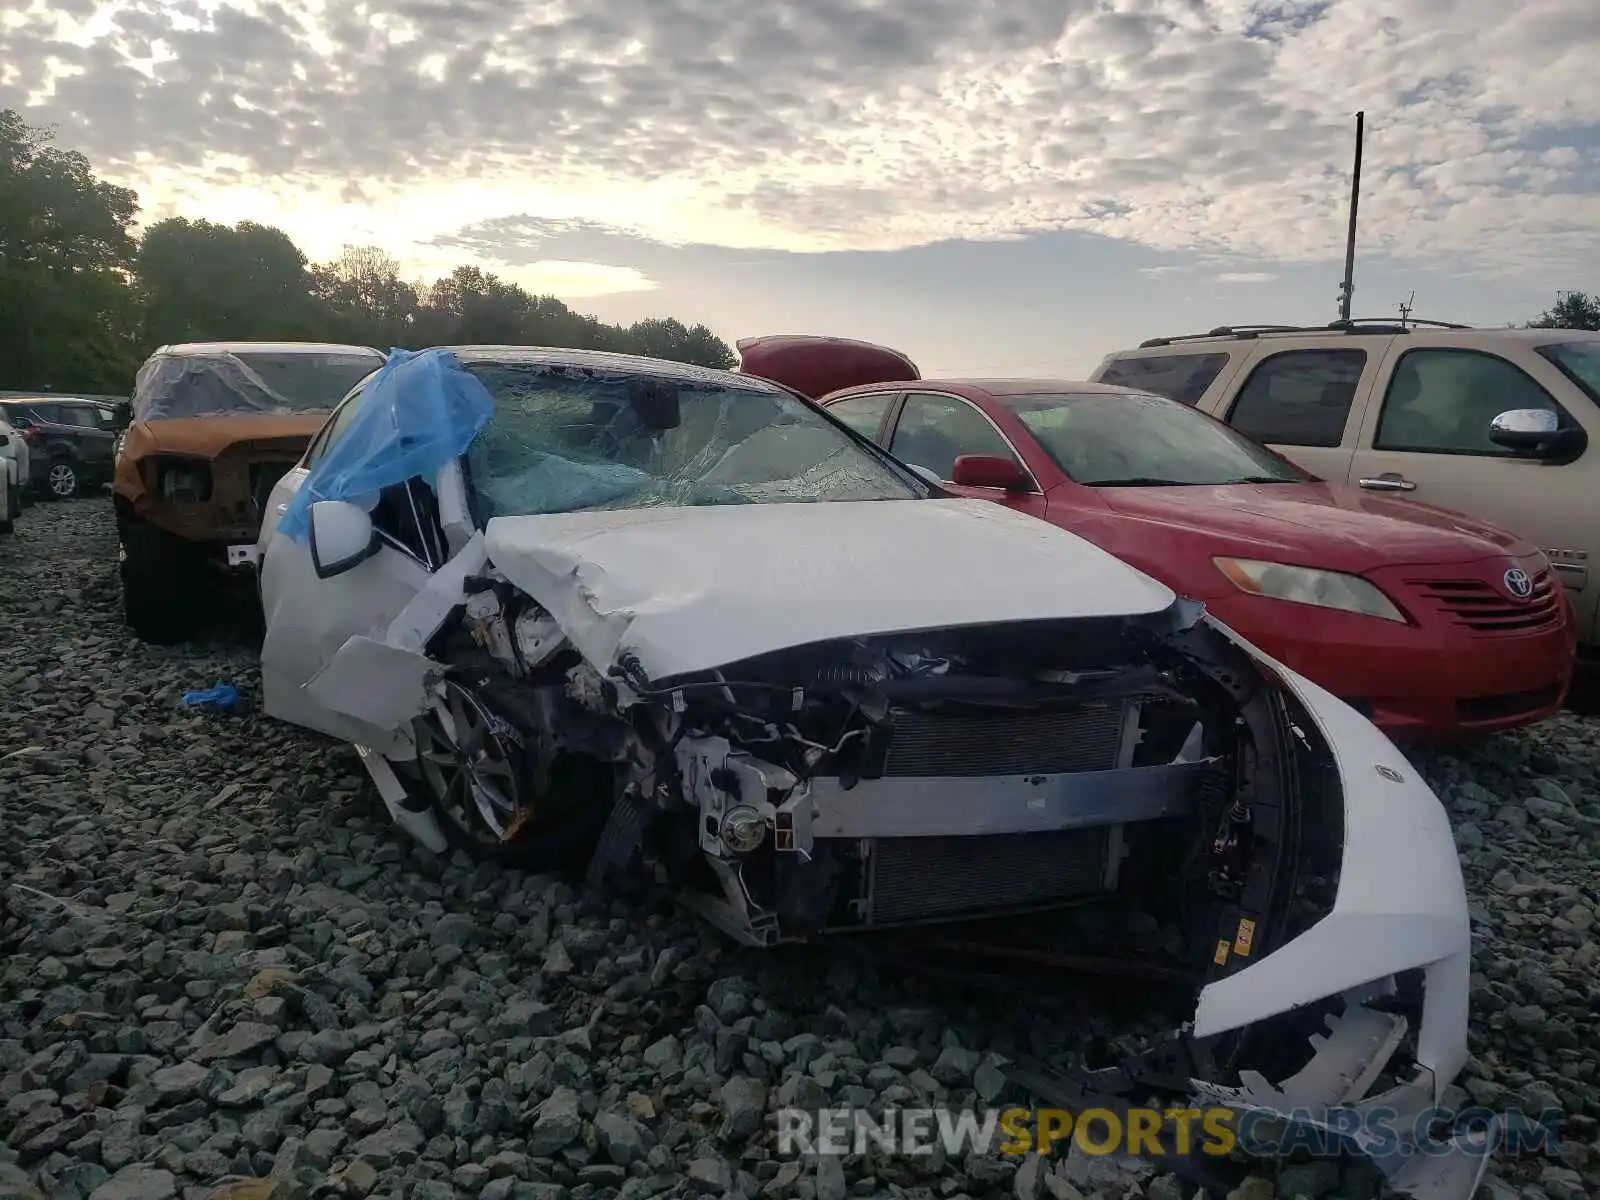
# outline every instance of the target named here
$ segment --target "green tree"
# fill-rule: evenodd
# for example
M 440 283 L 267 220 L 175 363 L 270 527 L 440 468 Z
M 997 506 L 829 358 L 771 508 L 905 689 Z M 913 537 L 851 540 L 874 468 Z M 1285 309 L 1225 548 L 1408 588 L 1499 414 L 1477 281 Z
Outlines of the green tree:
M 737 360 L 730 347 L 702 323 L 688 328 L 675 318 L 651 318 L 637 322 L 621 331 L 619 348 L 638 354 L 722 369 L 732 367 Z
M 50 131 L 28 125 L 15 110 L 0 110 L 0 387 L 113 392 L 127 389 L 138 362 L 137 308 L 129 273 L 135 246 L 129 230 L 138 209 L 136 193 L 98 180 L 84 155 L 54 148 Z
M 147 346 L 191 340 L 323 340 L 326 334 L 313 297 L 306 257 L 282 230 L 248 221 L 232 226 L 172 217 L 152 225 L 143 236 L 134 265 L 143 308 L 143 333 Z
M 383 250 L 368 246 L 346 246 L 337 260 L 310 268 L 312 295 L 321 306 L 329 321 L 328 337 L 344 342 L 373 345 L 381 349 L 410 345 L 421 307 L 417 286 L 400 278 L 399 264 Z
M 1571 291 L 1558 294 L 1555 304 L 1529 324 L 1529 328 L 1552 328 L 1600 331 L 1600 292 L 1591 296 L 1582 292 Z

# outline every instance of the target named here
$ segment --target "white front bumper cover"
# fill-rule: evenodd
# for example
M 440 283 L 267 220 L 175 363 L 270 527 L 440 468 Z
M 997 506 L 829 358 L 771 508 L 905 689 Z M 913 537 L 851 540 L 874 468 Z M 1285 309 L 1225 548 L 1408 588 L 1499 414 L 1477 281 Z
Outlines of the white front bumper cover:
M 1500 1134 L 1498 1122 L 1435 1140 L 1429 1128 L 1442 1113 L 1444 1092 L 1467 1062 L 1470 927 L 1465 890 L 1449 820 L 1439 800 L 1397 748 L 1365 718 L 1321 688 L 1292 672 L 1230 632 L 1231 636 L 1268 667 L 1315 721 L 1333 753 L 1344 798 L 1345 839 L 1335 905 L 1324 918 L 1250 967 L 1208 985 L 1200 991 L 1191 1036 L 1200 1039 L 1227 1032 L 1336 996 L 1344 1000 L 1344 1012 L 1328 1019 L 1329 1035 L 1311 1040 L 1316 1052 L 1303 1070 L 1275 1085 L 1256 1072 L 1241 1072 L 1237 1088 L 1192 1080 L 1202 1101 L 1304 1127 L 1368 1155 L 1394 1189 L 1422 1200 L 1469 1200 L 1480 1183 Z M 1423 1006 L 1415 1043 L 1416 1073 L 1396 1086 L 1369 1096 L 1408 1031 L 1405 1017 L 1366 1006 L 1393 992 L 1396 974 L 1415 970 L 1423 975 Z

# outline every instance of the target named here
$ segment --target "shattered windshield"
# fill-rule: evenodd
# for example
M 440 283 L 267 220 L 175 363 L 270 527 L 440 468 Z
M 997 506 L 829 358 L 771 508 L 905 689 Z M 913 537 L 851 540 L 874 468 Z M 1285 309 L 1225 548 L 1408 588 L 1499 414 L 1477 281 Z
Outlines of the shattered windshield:
M 1224 425 L 1179 402 L 1155 396 L 1121 393 L 1001 395 L 997 400 L 1011 410 L 1069 478 L 1088 486 L 1220 485 L 1238 483 L 1305 483 L 1309 477 Z
M 467 363 L 467 369 L 483 383 L 495 400 L 495 415 L 469 447 L 468 464 L 482 517 L 666 506 L 913 499 L 926 495 L 909 477 L 870 452 L 800 399 L 781 393 L 695 381 L 679 384 L 677 426 L 660 431 L 646 428 L 628 401 L 628 374 L 579 367 L 504 363 Z
M 135 419 L 146 420 L 221 415 L 272 414 L 330 411 L 360 381 L 383 365 L 384 357 L 377 352 L 330 351 L 326 352 L 243 351 L 231 353 L 159 355 L 144 366 L 136 379 L 133 407 Z

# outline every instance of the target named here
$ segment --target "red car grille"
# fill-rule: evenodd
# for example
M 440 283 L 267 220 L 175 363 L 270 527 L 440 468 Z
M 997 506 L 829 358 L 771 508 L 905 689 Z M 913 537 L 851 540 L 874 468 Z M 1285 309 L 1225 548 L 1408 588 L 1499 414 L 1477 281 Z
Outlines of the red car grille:
M 1437 612 L 1479 634 L 1524 633 L 1549 628 L 1560 621 L 1560 597 L 1550 571 L 1545 568 L 1533 576 L 1533 592 L 1526 601 L 1510 598 L 1487 581 L 1468 579 L 1416 579 L 1408 581 L 1424 601 Z

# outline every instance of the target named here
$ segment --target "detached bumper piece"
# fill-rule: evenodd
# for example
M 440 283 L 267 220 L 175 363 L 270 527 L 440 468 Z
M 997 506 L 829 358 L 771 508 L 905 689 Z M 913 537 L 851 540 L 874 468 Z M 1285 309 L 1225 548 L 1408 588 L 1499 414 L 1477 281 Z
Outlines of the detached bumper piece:
M 1391 1189 L 1419 1200 L 1472 1200 L 1503 1131 L 1497 1117 L 1480 1128 L 1439 1135 L 1432 1126 L 1448 1117 L 1436 1107 L 1436 1081 L 1431 1071 L 1421 1067 L 1405 1082 L 1373 1096 L 1367 1094 L 1389 1065 L 1409 1029 L 1406 1018 L 1347 1001 L 1343 1012 L 1327 1017 L 1328 1034 L 1311 1038 L 1314 1055 L 1301 1070 L 1276 1087 L 1256 1071 L 1240 1071 L 1240 1086 L 1228 1087 L 1182 1076 L 1189 1053 L 1181 1038 L 1162 1044 L 1124 1066 L 1067 1077 L 1018 1067 L 1009 1073 L 1012 1083 L 1044 1102 L 1070 1109 L 1101 1108 L 1120 1114 L 1158 1093 L 1191 1104 L 1225 1108 L 1237 1114 L 1236 1128 L 1250 1131 L 1238 1144 L 1246 1153 L 1271 1154 L 1275 1148 L 1314 1147 L 1322 1154 L 1355 1153 L 1375 1164 Z M 1162 1166 L 1192 1184 L 1220 1194 L 1236 1184 L 1243 1173 L 1235 1163 L 1197 1149 L 1182 1155 L 1164 1139 Z
M 1279 1117 L 1284 1121 L 1284 1136 L 1325 1146 L 1340 1145 L 1368 1157 L 1382 1172 L 1390 1188 L 1420 1200 L 1470 1200 L 1480 1184 L 1502 1132 L 1497 1118 L 1484 1128 L 1437 1136 L 1431 1126 L 1447 1117 L 1437 1108 L 1437 1083 L 1432 1072 L 1421 1067 L 1404 1083 L 1376 1095 L 1366 1094 L 1389 1065 L 1408 1030 L 1407 1018 L 1348 1002 L 1343 1012 L 1327 1019 L 1329 1035 L 1310 1039 L 1316 1052 L 1305 1067 L 1276 1088 L 1257 1072 L 1241 1071 L 1239 1088 L 1227 1088 L 1195 1081 L 1201 1100 L 1246 1113 Z

